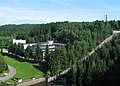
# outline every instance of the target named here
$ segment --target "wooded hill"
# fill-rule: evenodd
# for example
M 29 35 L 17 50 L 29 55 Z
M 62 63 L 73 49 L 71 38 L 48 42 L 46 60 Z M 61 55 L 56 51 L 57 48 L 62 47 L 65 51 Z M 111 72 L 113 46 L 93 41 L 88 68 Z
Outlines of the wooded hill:
M 100 58 L 102 57 L 96 54 L 95 55 L 97 56 L 93 56 L 93 59 L 96 58 L 96 62 L 93 62 L 92 64 L 91 60 L 86 60 L 86 61 L 81 63 L 80 60 L 85 56 L 89 53 L 88 52 L 95 48 L 101 42 L 106 38 L 112 34 L 113 29 L 114 29 L 118 30 L 120 27 L 120 21 L 110 21 L 106 22 L 102 21 L 86 22 L 69 22 L 65 21 L 67 22 L 60 22 L 44 24 L 26 25 L 16 25 L 0 26 L 3 28 L 7 27 L 6 28 L 5 30 L 1 29 L 2 30 L 3 30 L 4 35 L 1 34 L 2 37 L 14 37 L 18 39 L 26 39 L 27 41 L 27 43 L 36 42 L 40 42 L 48 40 L 53 40 L 56 42 L 64 43 L 67 45 L 62 47 L 57 51 L 53 52 L 47 52 L 46 55 L 47 66 L 46 73 L 49 72 L 51 76 L 59 73 L 64 70 L 70 67 L 73 69 L 72 72 L 73 72 L 78 75 L 74 80 L 75 80 L 78 82 L 70 81 L 70 83 L 79 86 L 79 85 L 83 86 L 92 82 L 92 72 L 97 72 L 95 73 L 96 75 L 94 76 L 100 77 L 97 75 L 101 74 L 100 75 L 105 71 L 106 71 L 109 66 L 113 64 L 113 59 L 108 59 L 110 60 L 107 65 L 107 69 L 106 66 L 106 61 L 109 61 Z M 66 85 L 68 81 L 66 79 L 62 81 L 67 81 L 62 83 Z M 85 74 L 87 73 L 86 78 L 80 78 L 85 76 L 83 75 Z M 94 67 L 92 71 L 91 66 L 94 63 Z M 76 71 L 74 72 L 74 68 L 71 67 L 76 66 Z M 1 42 L 5 42 L 6 46 L 9 43 L 4 41 L 4 40 Z M 89 73 L 88 73 L 88 69 L 91 72 Z M 87 82 L 85 81 L 84 80 L 84 79 L 88 80 Z M 3 45 L 4 43 L 1 43 L 2 47 Z M 101 50 L 100 52 L 105 52 Z M 84 65 L 85 67 L 87 69 L 84 69 Z M 12 26 L 13 27 L 15 28 L 13 30 Z M 8 28 L 8 27 L 8 26 L 12 28 Z M 21 29 L 19 28 L 17 27 L 21 27 Z M 89 75 L 89 77 L 87 77 L 87 75 Z M 9 34 L 9 35 L 6 34 L 10 33 Z M 100 69 L 95 69 L 98 68 Z M 74 74 L 72 75 L 75 76 Z
M 120 81 L 120 67 L 119 69 L 120 61 L 120 35 L 113 37 L 113 40 L 106 44 L 95 53 L 87 59 L 83 61 L 78 61 L 76 64 L 76 66 L 70 68 L 72 69 L 65 75 L 58 78 L 55 82 L 57 84 L 63 84 L 64 86 L 68 85 L 77 86 L 119 86 L 120 84 L 119 79 Z

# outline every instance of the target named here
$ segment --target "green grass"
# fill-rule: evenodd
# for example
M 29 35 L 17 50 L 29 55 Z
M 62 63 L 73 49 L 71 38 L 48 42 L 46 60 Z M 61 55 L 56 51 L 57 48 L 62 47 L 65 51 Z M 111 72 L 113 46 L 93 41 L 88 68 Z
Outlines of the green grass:
M 0 77 L 3 77 L 4 75 L 4 73 L 8 73 L 10 71 L 8 70 L 7 70 L 2 73 L 0 73 Z
M 32 77 L 39 78 L 44 76 L 44 67 L 43 69 L 44 65 L 43 64 L 39 64 L 34 62 L 28 62 L 15 56 L 9 55 L 8 56 L 4 56 L 4 58 L 7 63 L 8 64 L 12 66 L 16 69 L 16 75 L 13 77 L 18 78 L 22 78 L 24 80 L 28 80 L 32 78 Z M 10 81 L 12 80 L 7 80 Z

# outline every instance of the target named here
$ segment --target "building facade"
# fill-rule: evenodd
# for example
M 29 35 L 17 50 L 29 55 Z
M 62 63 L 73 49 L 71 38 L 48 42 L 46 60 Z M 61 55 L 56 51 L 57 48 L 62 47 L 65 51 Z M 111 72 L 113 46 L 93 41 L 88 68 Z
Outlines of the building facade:
M 16 44 L 14 43 L 19 44 L 26 44 L 26 40 L 18 39 L 20 40 L 16 39 L 13 39 L 13 44 Z
M 22 44 L 24 48 L 24 51 L 29 45 L 30 47 L 33 52 L 34 53 L 35 53 L 38 43 L 40 48 L 41 49 L 43 54 L 43 59 L 45 56 L 45 52 L 47 45 L 50 52 L 51 52 L 56 50 L 60 48 L 60 47 L 66 45 L 62 43 L 54 43 L 54 41 L 50 40 L 46 41 L 46 42 L 32 43 L 26 44 L 26 40 L 20 40 L 22 39 L 19 40 L 13 39 L 13 44 L 16 44 L 14 43 L 18 44 Z

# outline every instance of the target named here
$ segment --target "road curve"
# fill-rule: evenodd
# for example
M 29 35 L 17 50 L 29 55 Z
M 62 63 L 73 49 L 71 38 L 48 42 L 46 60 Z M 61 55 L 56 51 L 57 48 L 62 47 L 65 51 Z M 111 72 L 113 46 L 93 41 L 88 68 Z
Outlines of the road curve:
M 1 77 L 0 78 L 0 83 L 2 80 L 2 82 L 7 80 L 13 77 L 16 73 L 16 69 L 13 67 L 9 65 L 8 66 L 9 72 L 7 76 Z

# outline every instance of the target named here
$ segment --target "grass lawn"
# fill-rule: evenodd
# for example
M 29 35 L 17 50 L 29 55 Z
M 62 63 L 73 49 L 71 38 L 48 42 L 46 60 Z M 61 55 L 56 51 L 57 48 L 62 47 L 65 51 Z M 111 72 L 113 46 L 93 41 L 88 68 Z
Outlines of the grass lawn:
M 40 63 L 40 64 L 33 62 L 29 62 L 24 60 L 12 55 L 6 55 L 8 56 L 4 56 L 4 58 L 7 64 L 11 65 L 12 66 L 16 69 L 16 76 L 15 74 L 14 78 L 22 78 L 24 80 L 28 80 L 32 78 L 32 77 L 39 78 L 44 76 L 44 67 L 43 69 L 44 65 L 45 64 Z M 7 80 L 10 81 L 12 80 Z
M 2 73 L 0 73 L 0 77 L 3 77 L 4 75 L 4 73 L 8 73 L 10 71 L 8 70 L 6 71 L 5 71 Z

